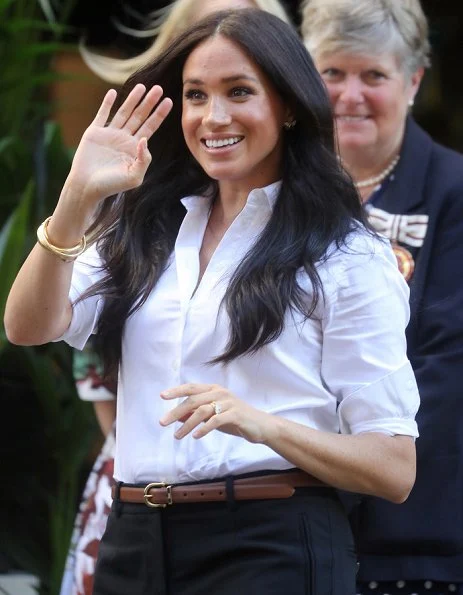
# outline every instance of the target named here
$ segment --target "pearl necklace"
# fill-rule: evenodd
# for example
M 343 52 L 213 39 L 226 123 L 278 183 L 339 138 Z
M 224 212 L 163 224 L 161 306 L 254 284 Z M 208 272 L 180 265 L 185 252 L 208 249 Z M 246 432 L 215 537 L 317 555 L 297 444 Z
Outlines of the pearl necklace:
M 393 171 L 397 164 L 400 158 L 400 155 L 397 155 L 385 169 L 377 175 L 366 179 L 356 182 L 355 183 L 356 188 L 363 188 L 372 186 L 380 183 Z

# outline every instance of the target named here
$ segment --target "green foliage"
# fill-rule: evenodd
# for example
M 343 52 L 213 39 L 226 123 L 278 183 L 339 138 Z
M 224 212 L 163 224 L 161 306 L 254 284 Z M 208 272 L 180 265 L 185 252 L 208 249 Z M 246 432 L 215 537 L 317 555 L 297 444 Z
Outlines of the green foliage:
M 41 594 L 58 595 L 81 485 L 82 471 L 97 434 L 92 406 L 78 399 L 72 374 L 72 350 L 62 342 L 36 347 L 17 347 L 8 343 L 2 324 L 0 331 L 0 391 L 3 411 L 7 411 L 0 435 L 0 459 L 2 463 L 2 506 L 0 512 L 0 549 L 19 567 L 39 577 Z M 48 85 L 56 77 L 52 72 L 51 59 L 63 46 L 62 39 L 65 29 L 57 24 L 75 2 L 61 2 L 59 14 L 50 12 L 53 22 L 47 22 L 40 4 L 29 0 L 0 0 L 0 66 L 2 73 L 0 92 L 0 256 L 0 312 L 3 318 L 6 299 L 13 280 L 25 257 L 35 242 L 36 229 L 42 220 L 52 212 L 71 162 L 71 152 L 64 146 L 58 125 L 49 119 Z
M 8 292 L 13 282 L 15 275 L 21 264 L 27 233 L 27 226 L 31 200 L 34 189 L 34 185 L 31 179 L 25 190 L 24 195 L 18 207 L 13 211 L 0 232 L 0 277 L 2 281 L 0 288 L 0 314 L 2 320 L 4 315 L 4 308 Z

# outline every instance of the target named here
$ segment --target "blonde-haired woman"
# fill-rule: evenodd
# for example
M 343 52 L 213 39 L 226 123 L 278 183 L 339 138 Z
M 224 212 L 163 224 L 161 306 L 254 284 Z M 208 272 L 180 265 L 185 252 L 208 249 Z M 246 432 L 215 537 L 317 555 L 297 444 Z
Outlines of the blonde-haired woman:
M 304 0 L 302 8 L 302 31 L 305 42 L 327 86 L 336 120 L 339 155 L 353 178 L 366 206 L 372 224 L 391 240 L 402 272 L 410 287 L 411 318 L 407 330 L 408 356 L 415 371 L 422 403 L 417 417 L 420 436 L 417 442 L 417 479 L 408 501 L 400 508 L 375 497 L 365 497 L 356 511 L 354 525 L 360 564 L 358 593 L 384 595 L 416 594 L 421 595 L 463 594 L 463 401 L 461 397 L 461 363 L 463 359 L 463 283 L 458 273 L 463 257 L 463 156 L 435 142 L 412 118 L 412 105 L 429 61 L 428 25 L 419 0 Z
M 147 29 L 154 37 L 154 41 L 150 47 L 135 57 L 129 58 L 117 58 L 105 56 L 94 52 L 83 43 L 80 44 L 81 55 L 89 68 L 104 80 L 116 85 L 122 85 L 130 75 L 159 55 L 169 44 L 176 37 L 189 26 L 212 13 L 221 10 L 227 9 L 258 8 L 275 15 L 287 23 L 291 23 L 289 16 L 280 0 L 176 0 L 165 8 L 157 10 L 152 13 L 152 20 Z M 126 32 L 137 34 L 133 29 Z

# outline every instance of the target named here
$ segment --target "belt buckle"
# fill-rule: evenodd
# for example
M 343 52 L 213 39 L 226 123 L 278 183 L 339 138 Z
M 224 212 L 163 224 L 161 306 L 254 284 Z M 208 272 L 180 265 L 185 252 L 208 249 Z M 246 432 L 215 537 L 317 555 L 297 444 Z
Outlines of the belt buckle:
M 143 499 L 144 497 L 144 502 L 148 507 L 159 508 L 164 508 L 173 504 L 172 497 L 172 486 L 167 484 L 163 482 L 154 482 L 149 484 L 144 488 Z M 151 502 L 150 499 L 154 496 L 148 492 L 152 489 L 158 489 L 160 488 L 166 488 L 167 494 L 167 504 L 160 504 Z

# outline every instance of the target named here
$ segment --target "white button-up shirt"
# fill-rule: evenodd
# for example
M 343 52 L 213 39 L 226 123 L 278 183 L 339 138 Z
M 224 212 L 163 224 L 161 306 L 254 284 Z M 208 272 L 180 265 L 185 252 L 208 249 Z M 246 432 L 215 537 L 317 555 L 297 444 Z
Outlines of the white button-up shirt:
M 158 420 L 177 403 L 161 399 L 160 391 L 188 382 L 220 384 L 257 408 L 315 429 L 337 433 L 379 432 L 418 436 L 414 418 L 420 401 L 413 372 L 406 356 L 405 328 L 409 317 L 408 288 L 397 268 L 395 257 L 389 245 L 361 231 L 351 234 L 347 248 L 331 250 L 329 258 L 318 266 L 325 293 L 312 317 L 304 321 L 300 313 L 287 313 L 284 329 L 280 337 L 254 354 L 241 357 L 226 365 L 208 365 L 207 361 L 223 352 L 228 339 L 228 320 L 226 312 L 219 307 L 230 276 L 268 222 L 280 183 L 250 192 L 246 206 L 233 222 L 215 251 L 196 291 L 199 269 L 199 253 L 210 210 L 210 199 L 196 196 L 183 199 L 186 212 L 169 265 L 144 305 L 127 320 L 123 339 L 117 401 L 115 479 L 129 483 L 158 481 L 185 482 L 253 471 L 286 469 L 294 466 L 267 447 L 216 431 L 198 441 L 190 436 L 177 441 L 173 435 L 179 424 L 161 428 Z M 75 304 L 70 329 L 60 338 L 81 350 L 92 332 L 96 331 L 102 299 L 96 296 Z M 102 275 L 96 247 L 92 247 L 75 262 L 70 296 L 73 301 Z M 298 279 L 310 294 L 311 284 L 302 270 Z

